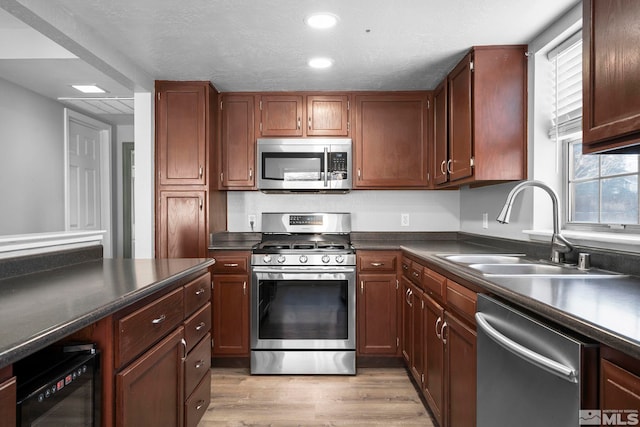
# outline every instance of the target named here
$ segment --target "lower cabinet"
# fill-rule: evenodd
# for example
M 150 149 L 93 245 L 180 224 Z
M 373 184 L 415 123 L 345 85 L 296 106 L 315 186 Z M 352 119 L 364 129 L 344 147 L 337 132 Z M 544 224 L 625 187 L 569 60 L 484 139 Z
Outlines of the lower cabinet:
M 424 361 L 424 373 L 423 392 L 426 400 L 432 411 L 433 415 L 440 426 L 443 425 L 444 381 L 444 343 L 442 339 L 442 328 L 444 324 L 444 308 L 429 296 L 425 296 L 424 323 L 424 338 L 425 342 Z
M 15 377 L 11 377 L 0 383 L 0 419 L 3 425 L 12 426 L 16 426 L 16 395 L 17 389 Z M 10 366 L 7 370 L 8 371 L 12 370 Z M 0 371 L 0 375 L 4 372 Z
M 358 286 L 357 299 L 357 354 L 365 356 L 399 356 L 398 309 L 398 295 L 400 291 L 397 276 L 397 261 L 400 255 L 393 251 L 358 251 L 357 255 L 358 275 L 357 280 Z
M 142 426 L 146 425 L 174 427 L 182 425 L 184 396 L 183 386 L 184 329 L 180 327 L 116 375 L 116 426 Z
M 213 342 L 212 357 L 248 357 L 250 353 L 249 342 L 250 322 L 250 286 L 249 265 L 250 251 L 211 251 L 210 256 L 216 260 L 213 269 L 212 316 Z
M 636 360 L 631 360 L 627 358 L 626 366 L 622 366 L 612 361 L 602 358 L 600 362 L 600 407 L 602 411 L 603 423 L 608 422 L 608 425 L 638 425 L 638 412 L 632 413 L 630 410 L 640 411 L 640 375 L 640 363 Z M 634 370 L 632 371 L 625 369 L 627 367 Z

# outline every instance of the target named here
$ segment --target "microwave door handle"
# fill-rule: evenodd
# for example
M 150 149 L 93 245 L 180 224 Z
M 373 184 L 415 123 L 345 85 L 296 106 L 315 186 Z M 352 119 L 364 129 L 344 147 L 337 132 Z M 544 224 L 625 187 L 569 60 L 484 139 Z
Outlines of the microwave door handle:
M 324 187 L 327 187 L 328 185 L 328 147 L 324 147 Z

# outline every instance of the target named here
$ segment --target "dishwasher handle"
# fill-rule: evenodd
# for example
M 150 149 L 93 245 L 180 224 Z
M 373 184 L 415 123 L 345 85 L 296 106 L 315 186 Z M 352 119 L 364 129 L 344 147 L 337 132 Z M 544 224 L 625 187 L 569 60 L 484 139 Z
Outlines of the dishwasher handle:
M 559 377 L 572 383 L 578 383 L 578 373 L 573 368 L 569 367 L 536 352 L 508 338 L 492 327 L 485 317 L 480 311 L 475 314 L 477 326 L 489 336 L 493 340 L 505 349 L 511 352 L 517 356 Z

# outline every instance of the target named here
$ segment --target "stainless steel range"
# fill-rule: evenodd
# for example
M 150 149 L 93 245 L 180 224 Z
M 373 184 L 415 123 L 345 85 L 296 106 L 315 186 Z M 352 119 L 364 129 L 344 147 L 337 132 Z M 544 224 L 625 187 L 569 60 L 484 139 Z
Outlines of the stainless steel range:
M 252 259 L 251 318 L 251 374 L 355 374 L 355 348 L 356 344 L 355 309 L 355 252 L 350 242 L 350 213 L 262 213 L 262 241 L 254 247 Z

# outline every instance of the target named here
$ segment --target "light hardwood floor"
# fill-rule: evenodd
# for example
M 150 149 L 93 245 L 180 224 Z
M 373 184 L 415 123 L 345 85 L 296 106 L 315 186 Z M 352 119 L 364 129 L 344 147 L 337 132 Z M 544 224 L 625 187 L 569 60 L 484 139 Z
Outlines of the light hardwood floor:
M 212 368 L 212 399 L 209 407 L 198 427 L 227 426 L 370 426 L 374 425 L 395 426 L 419 426 L 430 427 L 434 425 L 428 413 L 423 406 L 404 368 L 360 368 L 356 376 L 250 376 L 248 369 L 228 368 Z

